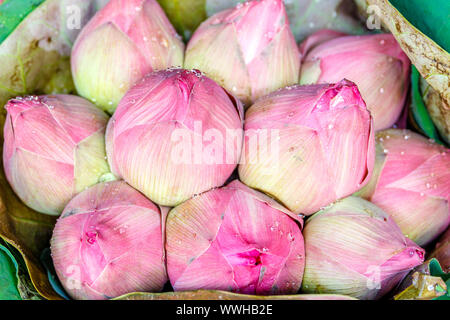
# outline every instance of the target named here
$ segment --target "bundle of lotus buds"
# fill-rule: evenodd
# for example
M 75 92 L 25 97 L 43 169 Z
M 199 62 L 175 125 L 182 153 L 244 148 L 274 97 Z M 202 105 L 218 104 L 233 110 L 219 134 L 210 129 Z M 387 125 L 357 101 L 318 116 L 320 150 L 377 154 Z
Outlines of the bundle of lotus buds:
M 449 91 L 448 49 L 437 34 L 432 40 L 416 29 L 410 31 L 406 18 L 415 19 L 398 0 L 398 11 L 387 1 L 294 0 L 208 1 L 120 0 L 20 1 L 0 0 L 0 92 L 3 158 L 0 185 L 0 297 L 38 298 L 57 299 L 170 298 L 215 297 L 268 299 L 278 296 L 288 299 L 372 299 L 420 296 L 397 291 L 410 286 L 404 282 L 436 260 L 448 272 L 448 239 L 450 220 L 450 151 L 447 147 Z M 18 285 L 18 272 L 6 272 L 1 266 L 18 266 L 23 258 L 28 282 Z M 444 281 L 447 276 L 427 294 L 430 299 L 450 296 Z M 374 31 L 375 18 L 366 12 L 368 3 L 381 6 L 380 26 Z M 442 66 L 438 71 L 429 61 L 433 60 Z M 22 284 L 29 283 L 26 296 Z

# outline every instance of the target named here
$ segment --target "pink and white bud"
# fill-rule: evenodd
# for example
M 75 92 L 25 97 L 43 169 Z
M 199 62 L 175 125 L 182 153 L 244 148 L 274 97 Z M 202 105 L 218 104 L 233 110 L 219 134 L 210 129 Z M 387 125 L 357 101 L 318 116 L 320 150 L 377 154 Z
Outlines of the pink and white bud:
M 374 160 L 374 136 L 371 116 L 354 83 L 344 80 L 336 84 L 301 86 L 295 86 L 282 89 L 258 100 L 246 113 L 244 147 L 239 168 L 240 180 L 251 187 L 264 192 L 274 197 L 295 213 L 311 214 L 323 207 L 358 190 L 367 183 L 372 171 Z M 261 139 L 261 131 L 278 131 L 278 135 L 270 135 L 270 139 Z
M 167 281 L 161 223 L 161 214 L 158 207 L 138 192 L 122 181 L 115 181 L 98 184 L 82 192 L 71 200 L 58 220 L 55 227 L 51 241 L 51 252 L 56 272 L 63 286 L 73 299 L 108 299 L 132 292 L 148 292 L 161 291 Z
M 184 45 L 156 0 L 112 0 L 97 13 L 82 30 L 75 43 L 72 51 L 71 62 L 74 83 L 79 94 L 93 102 L 102 109 L 112 114 L 120 100 L 128 89 L 146 74 L 153 71 L 175 66 L 182 66 L 184 55 Z
M 6 178 L 15 192 L 26 205 L 39 212 L 58 216 L 73 196 L 86 188 L 112 176 L 106 159 L 104 134 L 108 119 L 107 115 L 85 99 L 76 96 L 66 95 L 49 95 L 21 97 L 9 100 L 5 107 L 7 112 L 4 130 L 3 162 Z
M 185 67 L 199 69 L 239 98 L 245 103 L 249 105 L 257 99 L 279 88 L 298 83 L 300 65 L 299 52 L 293 35 L 289 27 L 289 23 L 284 4 L 282 0 L 262 0 L 242 3 L 231 9 L 222 11 L 212 16 L 200 25 L 193 35 L 187 46 L 185 63 Z
M 327 293 L 348 295 L 361 299 L 378 299 L 395 287 L 411 269 L 423 263 L 425 251 L 403 235 L 400 229 L 388 215 L 370 202 L 357 197 L 348 197 L 318 212 L 307 220 L 303 233 L 305 238 L 306 260 L 302 289 L 305 293 Z
M 301 220 L 272 199 L 247 187 L 236 179 L 227 186 L 209 191 L 191 199 L 172 209 L 168 215 L 166 235 L 167 268 L 170 281 L 175 291 L 205 289 L 224 290 L 248 294 L 268 295 L 273 294 L 293 294 L 297 292 L 301 284 L 304 266 L 304 241 L 298 223 L 303 224 Z
M 303 57 L 300 75 L 300 84 L 331 83 L 336 82 L 344 78 L 351 80 L 357 84 L 363 98 L 374 119 L 375 131 L 391 127 L 398 119 L 404 107 L 409 85 L 410 61 L 391 34 L 382 34 L 358 36 L 347 36 L 341 33 L 329 30 L 322 30 L 308 37 L 300 46 L 300 50 Z
M 108 126 L 106 139 L 108 158 L 113 172 L 161 206 L 175 206 L 194 195 L 223 185 L 236 167 L 240 157 L 243 135 L 242 104 L 213 81 L 194 70 L 172 69 L 151 74 L 133 88 L 124 96 Z
M 405 235 L 420 245 L 426 245 L 446 230 L 450 223 L 449 201 L 450 197 L 450 150 L 431 141 L 418 134 L 407 130 L 391 129 L 377 133 L 377 152 L 374 173 L 368 185 L 363 189 L 359 195 L 374 203 L 386 212 L 393 218 Z

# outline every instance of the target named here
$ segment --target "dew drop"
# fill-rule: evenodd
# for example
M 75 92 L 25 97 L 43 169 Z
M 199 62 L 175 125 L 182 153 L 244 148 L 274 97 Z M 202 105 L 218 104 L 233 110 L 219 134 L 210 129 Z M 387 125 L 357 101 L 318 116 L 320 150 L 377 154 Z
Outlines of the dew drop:
M 290 232 L 288 234 L 288 238 L 290 241 L 294 241 L 295 239 L 294 235 Z

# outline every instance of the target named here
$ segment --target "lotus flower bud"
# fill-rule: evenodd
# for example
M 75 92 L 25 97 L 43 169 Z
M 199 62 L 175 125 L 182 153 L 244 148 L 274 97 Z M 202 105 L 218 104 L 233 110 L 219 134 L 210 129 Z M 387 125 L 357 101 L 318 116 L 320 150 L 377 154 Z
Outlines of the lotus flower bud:
M 382 34 L 358 36 L 347 36 L 330 30 L 322 30 L 306 39 L 300 48 L 303 59 L 300 75 L 300 84 L 331 83 L 338 81 L 343 78 L 349 79 L 357 84 L 363 98 L 372 114 L 376 131 L 391 127 L 399 117 L 404 106 L 409 84 L 410 61 L 400 47 L 394 37 L 390 34 Z
M 138 192 L 122 181 L 116 181 L 97 184 L 74 197 L 65 208 L 55 227 L 51 241 L 51 250 L 56 272 L 63 286 L 73 299 L 107 299 L 131 292 L 144 291 L 161 291 L 167 280 L 165 264 L 161 224 L 161 215 L 158 207 Z
M 156 0 L 112 0 L 95 15 L 83 29 L 78 37 L 73 49 L 71 58 L 72 70 L 75 85 L 79 94 L 95 103 L 103 110 L 113 113 L 118 103 L 128 89 L 146 74 L 155 70 L 165 69 L 172 66 L 182 66 L 184 46 Z
M 348 197 L 320 211 L 307 220 L 304 231 L 306 254 L 306 262 L 302 290 L 307 293 L 319 293 L 323 292 L 348 295 L 361 299 L 376 299 L 381 297 L 392 289 L 413 268 L 421 264 L 424 260 L 425 251 L 403 235 L 400 229 L 388 215 L 373 204 L 358 197 Z
M 282 0 L 262 0 L 260 1 L 250 1 L 227 10 L 217 13 L 201 24 L 192 37 L 188 44 L 186 52 L 185 67 L 199 69 L 241 99 L 244 103 L 249 104 L 258 98 L 279 88 L 297 83 L 300 65 L 299 52 L 290 28 L 284 5 Z
M 251 187 L 262 191 L 276 198 L 290 210 L 296 213 L 311 214 L 323 207 L 358 190 L 367 183 L 372 171 L 374 159 L 374 139 L 371 116 L 354 83 L 343 80 L 337 84 L 302 86 L 296 86 L 285 88 L 260 99 L 246 112 L 244 149 L 239 170 L 240 180 Z
M 79 192 L 90 186 L 95 184 L 104 179 L 109 179 L 111 175 L 106 159 L 104 137 L 108 116 L 85 99 L 76 96 L 66 95 L 47 95 L 12 99 L 6 104 L 7 116 L 4 129 L 3 163 L 7 179 L 15 192 L 26 205 L 39 212 L 58 216 L 72 197 Z
M 107 128 L 106 139 L 108 158 L 113 172 L 159 205 L 168 206 L 175 206 L 194 195 L 223 185 L 236 167 L 239 160 L 243 137 L 242 104 L 214 82 L 197 71 L 191 71 L 179 69 L 172 69 L 151 74 L 129 91 L 121 101 Z
M 167 268 L 170 281 L 175 291 L 203 289 L 213 289 L 260 295 L 296 293 L 300 287 L 304 266 L 304 241 L 297 222 L 303 222 L 295 216 L 272 199 L 247 187 L 236 179 L 227 186 L 209 191 L 191 199 L 172 209 L 168 215 L 166 233 Z
M 399 226 L 405 235 L 420 245 L 426 245 L 449 227 L 450 222 L 449 202 L 450 198 L 450 151 L 444 147 L 436 144 L 419 135 L 408 130 L 391 129 L 377 133 L 377 152 L 374 173 L 368 185 L 358 194 L 372 202 L 389 214 Z

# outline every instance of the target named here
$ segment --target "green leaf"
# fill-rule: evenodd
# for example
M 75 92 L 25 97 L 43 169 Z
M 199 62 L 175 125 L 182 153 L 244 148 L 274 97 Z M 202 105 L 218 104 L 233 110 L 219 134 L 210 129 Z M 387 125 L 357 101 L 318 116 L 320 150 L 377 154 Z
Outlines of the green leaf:
M 450 274 L 446 273 L 443 271 L 439 262 L 437 259 L 433 258 L 430 262 L 429 264 L 430 274 L 433 276 L 438 276 L 442 278 L 443 280 L 447 282 L 449 279 L 450 281 Z
M 7 0 L 0 5 L 0 44 L 11 34 L 24 18 L 43 2 L 46 0 Z
M 411 78 L 411 93 L 412 97 L 411 102 L 411 109 L 414 120 L 421 131 L 428 137 L 435 140 L 438 143 L 443 144 L 439 137 L 438 133 L 424 103 L 420 89 L 420 75 L 417 69 L 412 65 Z
M 434 258 L 430 260 L 429 266 L 430 274 L 433 276 L 437 276 L 442 278 L 445 282 L 447 287 L 447 291 L 445 295 L 439 297 L 432 300 L 450 300 L 450 274 L 443 271 L 439 262 L 437 259 Z M 444 291 L 444 288 L 436 288 L 436 290 L 440 290 Z
M 8 249 L 4 246 L 0 244 L 0 300 L 21 300 L 20 293 L 18 289 L 18 265 L 13 256 Z
M 40 300 L 43 298 L 37 292 L 30 278 L 26 264 L 20 253 L 12 246 L 6 242 L 5 242 L 0 239 L 0 245 L 7 249 L 11 256 L 13 260 L 15 266 L 17 266 L 16 280 L 16 287 L 22 300 Z
M 425 0 L 390 0 L 391 4 L 413 25 L 438 44 L 449 53 L 450 51 L 450 1 L 446 0 Z

